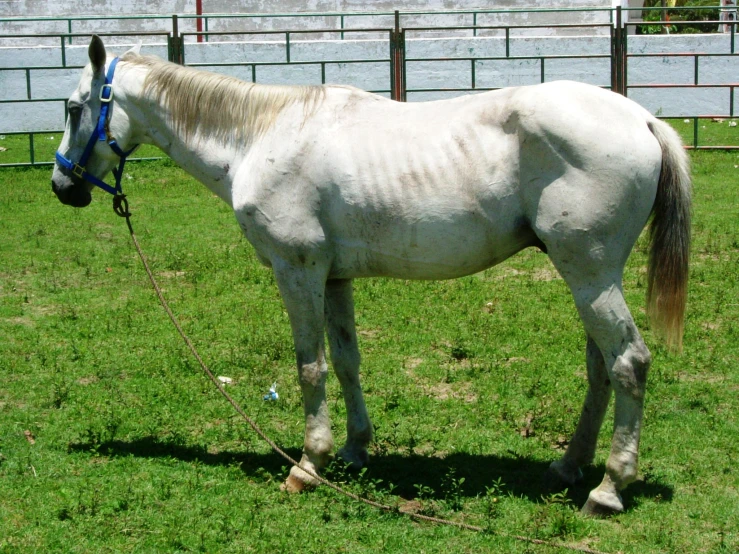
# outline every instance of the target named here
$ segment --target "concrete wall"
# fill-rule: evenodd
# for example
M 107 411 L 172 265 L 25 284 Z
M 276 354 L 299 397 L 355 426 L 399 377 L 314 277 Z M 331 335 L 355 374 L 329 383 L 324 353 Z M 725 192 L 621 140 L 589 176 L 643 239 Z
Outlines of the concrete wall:
M 323 29 L 340 28 L 342 23 L 340 15 L 309 15 L 313 14 L 342 13 L 344 28 L 391 28 L 394 24 L 393 10 L 399 9 L 405 12 L 401 19 L 402 27 L 473 25 L 473 14 L 406 13 L 424 11 L 492 9 L 499 10 L 519 10 L 515 12 L 479 14 L 477 25 L 512 25 L 601 24 L 610 23 L 610 14 L 605 11 L 587 11 L 592 8 L 611 8 L 611 0 L 499 0 L 492 2 L 476 0 L 318 0 L 203 0 L 203 14 L 208 15 L 262 14 L 266 17 L 208 17 L 208 31 L 232 33 L 265 30 Z M 153 31 L 169 33 L 172 29 L 171 15 L 191 16 L 196 13 L 196 0 L 76 0 L 69 2 L 54 0 L 0 0 L 0 17 L 72 17 L 71 30 L 76 33 L 129 32 Z M 0 35 L 67 33 L 70 29 L 68 21 L 54 21 L 46 19 L 39 21 L 0 21 Z M 555 29 L 528 31 L 532 34 L 606 34 L 607 28 Z M 196 31 L 196 19 L 181 16 L 179 23 L 180 31 L 191 32 Z M 54 39 L 45 40 L 21 38 L 15 36 L 13 44 L 56 44 Z M 586 11 L 542 12 L 519 11 L 523 9 L 555 9 Z M 319 34 L 308 34 L 303 39 L 326 39 L 335 37 Z M 137 19 L 109 19 L 118 16 L 143 16 L 151 16 Z M 453 36 L 454 31 L 436 31 L 435 36 Z M 371 38 L 371 35 L 353 33 L 350 38 Z M 214 36 L 210 40 L 234 40 L 233 36 L 222 37 Z M 111 36 L 110 42 L 126 42 Z M 383 12 L 388 15 L 371 15 Z
M 254 74 L 258 83 L 321 84 L 322 65 L 299 62 L 324 62 L 325 82 L 350 84 L 387 95 L 390 88 L 389 46 L 387 40 L 335 40 L 331 41 L 298 41 L 291 43 L 291 65 L 278 65 L 286 60 L 285 41 L 188 44 L 185 49 L 186 63 L 200 65 L 250 81 Z M 87 62 L 86 46 L 74 45 L 65 48 L 67 64 L 78 68 L 60 68 L 62 55 L 60 46 L 0 48 L 0 100 L 18 100 L 18 103 L 0 104 L 0 133 L 49 130 L 57 131 L 63 127 L 64 101 L 77 85 L 80 66 Z M 476 86 L 493 88 L 537 83 L 541 81 L 544 57 L 544 80 L 571 79 L 603 86 L 610 85 L 610 40 L 606 37 L 523 37 L 510 39 L 510 59 L 474 61 Z M 408 39 L 407 46 L 407 81 L 409 101 L 429 100 L 462 94 L 458 92 L 419 92 L 418 88 L 471 88 L 472 62 L 468 60 L 429 61 L 429 58 L 505 57 L 505 40 L 500 37 Z M 654 113 L 677 117 L 729 114 L 729 87 L 703 89 L 631 89 L 628 95 Z M 691 84 L 695 78 L 693 57 L 665 57 L 629 59 L 628 84 Z M 727 35 L 690 35 L 672 36 L 656 35 L 629 38 L 629 52 L 641 54 L 679 52 L 729 53 L 730 45 Z M 699 84 L 730 84 L 739 76 L 739 57 L 700 57 Z M 166 57 L 166 44 L 146 44 L 143 51 Z M 601 58 L 550 59 L 546 56 L 597 56 Z M 223 68 L 211 64 L 241 64 Z M 118 46 L 113 49 L 122 54 L 126 47 Z M 253 68 L 246 63 L 266 64 Z M 29 92 L 33 103 L 26 103 Z
M 508 0 L 497 0 L 493 2 L 480 0 L 254 0 L 202 0 L 203 14 L 270 14 L 350 12 L 391 12 L 395 10 L 410 11 L 473 10 L 480 9 L 495 10 L 543 8 L 572 8 L 611 7 L 611 0 Z M 55 0 L 1 0 L 0 5 L 0 17 L 69 16 L 95 15 L 100 16 L 144 14 L 196 14 L 196 0 L 77 0 L 62 2 Z

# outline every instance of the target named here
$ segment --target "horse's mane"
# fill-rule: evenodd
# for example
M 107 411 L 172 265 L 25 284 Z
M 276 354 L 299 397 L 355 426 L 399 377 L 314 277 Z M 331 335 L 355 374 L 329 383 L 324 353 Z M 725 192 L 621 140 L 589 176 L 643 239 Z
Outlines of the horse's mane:
M 312 115 L 324 97 L 325 89 L 320 86 L 296 86 L 258 85 L 227 76 L 170 63 L 154 56 L 144 56 L 130 52 L 121 57 L 121 61 L 149 68 L 144 83 L 144 93 L 168 109 L 176 131 L 188 142 L 196 138 L 200 139 L 210 137 L 228 143 L 246 144 L 258 137 L 271 127 L 280 113 L 286 108 L 299 102 L 304 105 L 303 115 L 306 119 Z

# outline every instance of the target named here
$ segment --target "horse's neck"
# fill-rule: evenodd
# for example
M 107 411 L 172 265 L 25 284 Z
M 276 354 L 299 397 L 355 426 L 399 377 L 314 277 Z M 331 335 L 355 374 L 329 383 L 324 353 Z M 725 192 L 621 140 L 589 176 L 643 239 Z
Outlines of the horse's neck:
M 130 105 L 129 114 L 133 131 L 132 143 L 151 144 L 159 148 L 188 173 L 203 183 L 226 202 L 231 204 L 232 169 L 237 167 L 238 158 L 243 157 L 244 153 L 228 145 L 220 144 L 215 139 L 192 140 L 187 144 L 174 128 L 172 123 L 165 110 L 160 106 L 153 103 L 143 95 L 143 72 L 137 72 L 136 77 L 127 81 L 126 92 Z

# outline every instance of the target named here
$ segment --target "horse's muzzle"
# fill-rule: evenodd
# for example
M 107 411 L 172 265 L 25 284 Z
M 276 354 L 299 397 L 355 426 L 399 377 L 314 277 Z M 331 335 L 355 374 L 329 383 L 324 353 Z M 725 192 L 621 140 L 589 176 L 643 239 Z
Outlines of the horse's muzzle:
M 75 207 L 85 207 L 91 203 L 92 196 L 87 187 L 83 184 L 71 184 L 67 186 L 63 186 L 57 183 L 56 179 L 52 179 L 52 190 L 63 204 Z

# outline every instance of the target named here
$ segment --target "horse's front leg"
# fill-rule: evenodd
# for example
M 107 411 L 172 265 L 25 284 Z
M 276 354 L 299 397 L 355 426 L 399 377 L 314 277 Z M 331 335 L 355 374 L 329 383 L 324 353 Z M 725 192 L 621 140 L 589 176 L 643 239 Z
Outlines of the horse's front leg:
M 326 304 L 327 332 L 329 341 L 332 365 L 341 385 L 347 412 L 347 438 L 345 446 L 337 453 L 342 459 L 356 469 L 364 467 L 368 461 L 367 447 L 372 437 L 372 427 L 369 419 L 360 384 L 359 375 L 360 358 L 355 327 L 354 307 L 351 280 L 328 280 L 326 287 Z
M 299 381 L 302 392 L 305 422 L 304 448 L 300 466 L 305 469 L 317 473 L 328 463 L 333 447 L 333 441 L 326 401 L 325 386 L 327 371 L 324 342 L 324 296 L 327 272 L 321 266 L 309 264 L 296 265 L 272 260 L 277 282 L 290 319 L 296 352 Z M 298 467 L 293 467 L 282 489 L 292 492 L 297 492 L 317 484 L 316 480 Z

